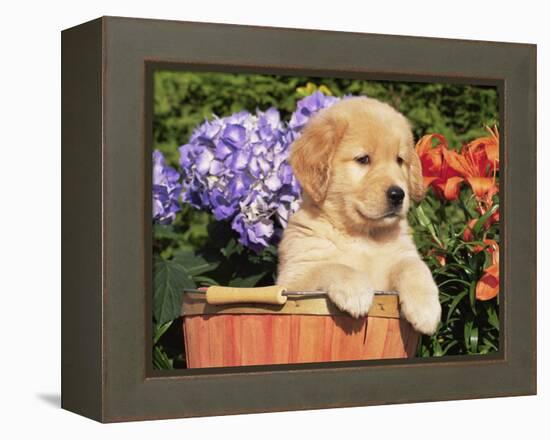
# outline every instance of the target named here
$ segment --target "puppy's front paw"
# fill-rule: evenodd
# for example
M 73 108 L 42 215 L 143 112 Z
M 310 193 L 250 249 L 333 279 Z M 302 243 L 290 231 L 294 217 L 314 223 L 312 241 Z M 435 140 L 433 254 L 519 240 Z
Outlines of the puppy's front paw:
M 409 295 L 401 297 L 401 311 L 404 316 L 418 332 L 428 335 L 434 334 L 441 319 L 441 307 L 437 294 L 429 293 L 431 294 L 423 294 Z
M 359 279 L 352 283 L 348 282 L 327 288 L 329 297 L 336 305 L 339 309 L 348 313 L 354 318 L 358 318 L 367 315 L 373 301 L 374 291 L 366 281 Z

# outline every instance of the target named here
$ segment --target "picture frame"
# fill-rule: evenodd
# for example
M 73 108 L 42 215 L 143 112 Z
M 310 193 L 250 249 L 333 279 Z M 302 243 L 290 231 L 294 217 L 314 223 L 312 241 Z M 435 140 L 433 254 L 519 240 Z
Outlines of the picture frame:
M 100 422 L 109 422 L 277 411 L 536 394 L 536 45 L 426 38 L 109 17 L 102 18 L 62 31 L 62 407 Z M 188 69 L 310 75 L 409 81 L 432 81 L 490 85 L 498 87 L 500 99 L 501 217 L 500 299 L 501 347 L 495 355 L 370 361 L 153 371 L 151 359 L 152 341 L 151 182 L 151 106 L 146 103 L 152 92 L 151 71 L 159 66 Z

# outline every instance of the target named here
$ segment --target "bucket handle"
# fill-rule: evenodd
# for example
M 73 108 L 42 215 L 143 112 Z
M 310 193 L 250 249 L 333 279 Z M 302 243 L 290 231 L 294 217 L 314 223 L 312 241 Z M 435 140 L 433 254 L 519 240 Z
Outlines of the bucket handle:
M 324 291 L 287 291 L 286 287 L 275 285 L 270 286 L 245 288 L 242 287 L 212 286 L 206 288 L 185 290 L 184 293 L 196 293 L 205 294 L 207 303 L 214 305 L 220 305 L 240 303 L 253 303 L 279 305 L 285 304 L 288 297 L 291 296 L 302 297 L 323 296 L 328 294 Z M 395 295 L 398 293 L 391 291 L 374 291 L 378 295 Z

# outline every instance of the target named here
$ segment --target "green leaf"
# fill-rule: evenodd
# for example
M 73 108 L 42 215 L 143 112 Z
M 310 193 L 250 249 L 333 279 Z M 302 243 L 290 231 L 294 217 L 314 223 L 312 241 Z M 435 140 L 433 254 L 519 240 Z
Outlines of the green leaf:
M 171 239 L 175 240 L 179 238 L 179 234 L 174 231 L 173 225 L 167 225 L 153 224 L 153 237 L 156 239 Z
M 161 347 L 155 345 L 153 352 L 153 368 L 163 370 L 169 369 L 173 369 L 173 360 L 169 358 L 167 354 L 163 351 Z
M 181 308 L 182 291 L 185 289 L 193 289 L 197 287 L 182 265 L 173 260 L 164 260 L 162 259 L 157 261 L 154 267 L 154 274 L 153 285 L 154 289 L 153 308 L 154 318 L 158 324 L 163 324 L 180 316 Z
M 471 309 L 474 314 L 477 315 L 476 304 L 476 288 L 477 280 L 476 282 L 475 280 L 471 282 L 469 290 L 469 300 Z
M 470 283 L 464 280 L 457 278 L 450 278 L 438 284 L 438 286 L 440 289 L 444 286 L 448 284 L 453 284 L 457 283 L 465 285 L 467 287 L 471 286 L 470 285 Z
M 209 286 L 218 285 L 219 285 L 219 282 L 213 278 L 201 275 L 196 276 L 192 278 L 197 284 L 201 284 Z
M 500 323 L 499 322 L 499 318 L 498 314 L 495 309 L 491 306 L 492 307 L 488 307 L 487 311 L 488 319 L 489 324 L 495 328 L 495 329 L 499 330 Z
M 443 351 L 439 342 L 437 339 L 438 338 L 433 338 L 432 347 L 433 345 L 433 356 L 435 357 L 439 357 L 443 355 Z
M 464 328 L 464 336 L 467 349 L 469 353 L 478 353 L 478 328 L 474 326 L 474 322 L 470 317 L 466 322 Z
M 490 351 L 498 351 L 498 348 L 493 342 L 486 338 L 483 338 L 483 345 L 487 347 L 488 348 L 487 352 Z
M 471 349 L 473 353 L 477 353 L 478 351 L 478 328 L 474 326 L 473 326 L 470 333 L 470 343 Z
M 415 210 L 418 219 L 421 225 L 426 228 L 431 224 L 431 222 L 425 213 L 421 205 L 417 206 L 416 211 Z
M 452 347 L 458 344 L 458 342 L 457 340 L 453 340 L 445 347 L 441 355 L 441 356 L 445 356 Z
M 477 236 L 491 215 L 499 208 L 499 204 L 494 204 L 489 210 L 477 220 L 473 228 L 473 232 L 474 236 Z
M 468 294 L 468 290 L 464 290 L 464 291 L 457 295 L 456 296 L 453 300 L 449 306 L 448 312 L 447 315 L 447 321 L 450 319 L 454 311 L 461 300 Z
M 228 258 L 235 254 L 239 254 L 242 250 L 241 246 L 238 243 L 234 238 L 231 238 L 228 242 L 226 246 L 221 249 L 221 253 L 227 258 Z
M 211 254 L 207 254 L 199 255 L 190 250 L 183 250 L 179 249 L 174 254 L 174 261 L 182 265 L 189 276 L 194 277 L 201 274 L 215 270 L 220 265 L 220 261 L 216 261 L 215 256 Z
M 465 323 L 464 328 L 464 340 L 466 348 L 469 352 L 471 345 L 470 338 L 473 325 L 473 322 L 470 317 Z
M 474 274 L 474 270 L 470 267 L 460 263 L 447 263 L 441 270 L 443 271 L 447 269 L 454 268 L 461 269 L 469 275 L 473 275 Z
M 234 287 L 252 287 L 256 286 L 256 283 L 262 279 L 268 272 L 261 272 L 256 274 L 245 277 L 235 277 L 229 282 L 229 286 Z
M 171 325 L 172 325 L 173 321 L 169 321 L 165 323 L 160 325 L 155 325 L 154 327 L 153 344 L 156 344 L 162 336 L 168 329 Z

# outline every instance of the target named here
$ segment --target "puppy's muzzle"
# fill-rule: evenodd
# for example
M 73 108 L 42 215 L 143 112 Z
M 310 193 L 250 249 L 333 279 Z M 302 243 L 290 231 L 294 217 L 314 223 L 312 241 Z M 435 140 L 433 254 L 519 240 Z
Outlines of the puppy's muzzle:
M 391 186 L 387 191 L 386 195 L 389 203 L 391 207 L 395 208 L 399 208 L 402 204 L 405 196 L 403 189 L 398 186 Z

